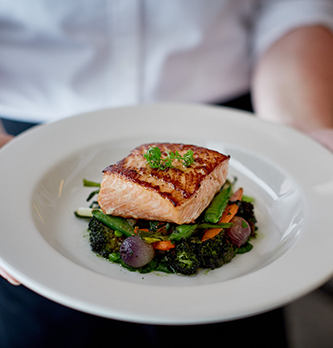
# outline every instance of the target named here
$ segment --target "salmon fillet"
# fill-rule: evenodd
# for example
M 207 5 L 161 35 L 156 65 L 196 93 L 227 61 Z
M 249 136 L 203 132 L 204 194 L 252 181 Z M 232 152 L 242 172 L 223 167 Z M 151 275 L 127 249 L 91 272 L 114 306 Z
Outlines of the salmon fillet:
M 192 223 L 203 211 L 209 204 L 226 180 L 228 169 L 229 157 L 218 152 L 201 147 L 191 145 L 164 143 L 143 144 L 134 149 L 131 154 L 117 163 L 104 169 L 100 192 L 98 196 L 98 203 L 104 213 L 129 218 L 164 221 L 179 224 Z M 162 170 L 151 168 L 143 156 L 150 147 L 159 147 L 163 158 L 166 151 L 175 153 L 177 150 L 182 157 L 189 150 L 193 150 L 195 162 L 186 168 L 180 161 L 173 161 L 173 167 Z

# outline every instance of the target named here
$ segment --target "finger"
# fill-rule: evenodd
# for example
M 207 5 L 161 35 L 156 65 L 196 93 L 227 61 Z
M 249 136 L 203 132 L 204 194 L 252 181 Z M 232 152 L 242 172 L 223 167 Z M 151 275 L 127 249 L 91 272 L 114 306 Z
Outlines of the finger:
M 0 148 L 8 142 L 14 137 L 10 135 L 5 133 L 0 133 Z
M 7 272 L 0 267 L 0 276 L 1 276 L 5 279 L 11 284 L 17 286 L 21 284 L 20 282 L 13 277 Z

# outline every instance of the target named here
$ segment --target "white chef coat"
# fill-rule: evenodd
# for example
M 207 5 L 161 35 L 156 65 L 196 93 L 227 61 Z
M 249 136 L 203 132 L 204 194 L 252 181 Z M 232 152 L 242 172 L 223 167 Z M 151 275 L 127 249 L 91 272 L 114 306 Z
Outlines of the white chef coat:
M 262 53 L 286 32 L 301 25 L 324 24 L 333 30 L 333 0 L 325 0 L 125 0 L 0 0 L 0 116 L 27 121 L 41 122 L 87 111 L 146 102 L 166 101 L 210 102 L 227 100 L 246 92 L 250 87 L 251 67 Z

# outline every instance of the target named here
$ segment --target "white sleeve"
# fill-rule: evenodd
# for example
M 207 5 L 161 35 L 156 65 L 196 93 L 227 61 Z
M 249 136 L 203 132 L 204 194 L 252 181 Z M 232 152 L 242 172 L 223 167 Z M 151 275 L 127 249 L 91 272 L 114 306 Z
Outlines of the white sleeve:
M 316 25 L 324 25 L 333 32 L 333 0 L 260 0 L 257 8 L 254 20 L 252 50 L 252 57 L 255 62 L 269 47 L 290 30 L 303 26 Z

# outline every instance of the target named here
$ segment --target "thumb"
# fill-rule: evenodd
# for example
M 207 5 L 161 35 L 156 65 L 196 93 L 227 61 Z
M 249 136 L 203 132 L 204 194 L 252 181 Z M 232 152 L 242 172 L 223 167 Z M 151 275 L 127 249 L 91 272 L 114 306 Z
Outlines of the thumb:
M 0 133 L 0 148 L 8 142 L 13 138 L 13 136 L 6 133 Z
M 1 276 L 5 279 L 10 283 L 13 285 L 20 285 L 20 282 L 19 282 L 13 277 L 0 267 L 0 276 Z

